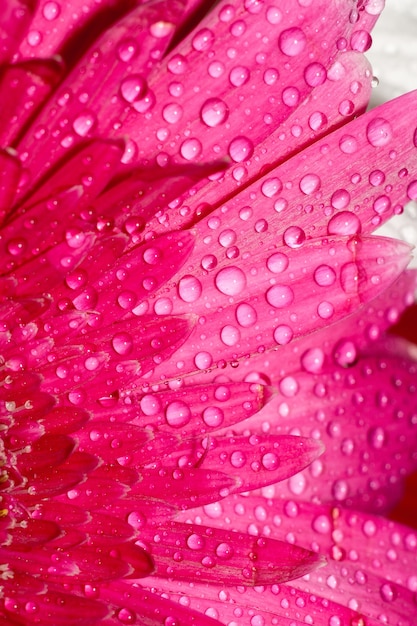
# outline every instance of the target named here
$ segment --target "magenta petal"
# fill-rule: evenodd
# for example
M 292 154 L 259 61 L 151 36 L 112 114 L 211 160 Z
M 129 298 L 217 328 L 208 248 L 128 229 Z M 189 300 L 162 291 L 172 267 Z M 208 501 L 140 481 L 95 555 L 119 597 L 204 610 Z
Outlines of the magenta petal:
M 112 128 L 117 127 L 117 136 L 127 135 L 126 130 L 114 121 L 121 118 L 125 109 L 130 107 L 145 112 L 152 107 L 154 99 L 152 90 L 148 88 L 147 77 L 151 69 L 162 56 L 175 32 L 175 24 L 181 21 L 184 5 L 181 1 L 169 2 L 161 1 L 152 3 L 141 3 L 105 32 L 87 53 L 81 67 L 76 67 L 59 88 L 50 105 L 45 106 L 37 121 L 37 125 L 48 124 L 50 132 L 41 145 L 36 136 L 28 135 L 19 146 L 19 152 L 27 155 L 31 162 L 30 169 L 36 179 L 45 169 L 39 154 L 46 150 L 54 162 L 64 154 L 65 150 L 76 145 L 85 138 L 96 134 L 109 136 L 107 129 L 109 122 Z M 51 109 L 55 110 L 54 120 L 51 124 Z M 96 54 L 100 54 L 100 63 L 96 62 Z
M 0 625 L 9 626 L 40 623 L 55 626 L 59 624 L 63 626 L 89 626 L 102 623 L 101 620 L 107 618 L 110 613 L 110 608 L 103 603 L 98 601 L 62 592 L 55 589 L 47 588 L 46 593 L 35 594 L 33 589 L 17 592 L 20 581 L 17 577 L 16 587 L 12 592 L 8 589 L 7 594 L 2 601 L 2 609 L 5 615 L 3 622 L 0 614 Z
M 1 4 L 0 13 L 0 39 L 1 43 L 0 48 L 0 61 L 2 65 L 10 59 L 18 46 L 21 38 L 25 31 L 31 19 L 33 7 L 31 2 L 26 2 L 23 0 L 6 0 Z
M 196 525 L 185 525 L 172 523 L 152 530 L 152 536 L 148 536 L 145 530 L 141 535 L 150 550 L 155 563 L 155 574 L 160 577 L 171 577 L 175 574 L 177 580 L 191 579 L 195 576 L 199 582 L 207 582 L 221 584 L 227 582 L 233 585 L 251 586 L 284 582 L 304 575 L 308 572 L 324 564 L 323 560 L 315 553 L 293 546 L 288 543 L 272 541 L 265 538 L 257 538 L 240 533 L 228 532 Z
M 201 261 L 201 265 L 194 275 L 183 276 L 178 283 L 179 298 L 170 297 L 175 304 L 173 312 L 192 312 L 202 315 L 197 330 L 177 353 L 174 361 L 164 365 L 164 374 L 175 376 L 188 371 L 220 368 L 228 363 L 236 364 L 240 360 L 287 344 L 293 339 L 320 329 L 347 316 L 380 293 L 397 278 L 409 260 L 410 248 L 401 242 L 382 238 L 334 237 L 325 239 L 301 240 L 289 248 L 283 247 L 273 248 L 265 261 L 263 248 L 247 256 L 243 262 L 224 263 L 209 273 L 202 271 L 208 254 Z M 220 325 L 217 313 L 220 306 L 222 311 Z
M 0 98 L 3 104 L 0 128 L 0 138 L 2 145 L 14 145 L 27 124 L 47 98 L 61 77 L 64 69 L 55 61 L 49 60 L 43 61 L 29 61 L 8 66 L 2 76 L 0 83 Z M 21 112 L 18 122 L 14 121 L 17 109 Z M 31 107 L 26 106 L 29 92 L 31 100 Z
M 10 151 L 4 150 L 0 150 L 0 222 L 1 224 L 10 207 L 14 202 L 17 187 L 21 173 L 21 164 L 17 157 Z

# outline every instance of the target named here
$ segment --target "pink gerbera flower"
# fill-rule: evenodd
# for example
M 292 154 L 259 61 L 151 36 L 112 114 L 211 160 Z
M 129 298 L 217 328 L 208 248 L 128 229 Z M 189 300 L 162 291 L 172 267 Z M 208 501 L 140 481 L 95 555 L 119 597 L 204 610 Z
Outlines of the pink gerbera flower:
M 363 53 L 371 45 L 370 30 L 382 8 L 383 0 L 307 0 L 203 2 L 41 1 L 6 0 L 1 6 L 1 232 L 1 379 L 2 471 L 0 624 L 43 624 L 242 625 L 412 626 L 417 619 L 416 534 L 382 517 L 399 498 L 404 477 L 416 468 L 416 367 L 407 345 L 384 334 L 412 301 L 417 275 L 406 270 L 411 248 L 400 241 L 370 236 L 373 230 L 417 195 L 417 115 L 413 93 L 360 117 L 368 101 L 373 76 Z

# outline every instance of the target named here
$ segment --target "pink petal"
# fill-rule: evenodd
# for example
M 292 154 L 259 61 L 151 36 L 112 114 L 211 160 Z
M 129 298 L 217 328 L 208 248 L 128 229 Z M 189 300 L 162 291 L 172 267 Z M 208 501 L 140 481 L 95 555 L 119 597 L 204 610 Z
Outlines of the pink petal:
M 150 548 L 155 564 L 155 572 L 158 577 L 172 577 L 175 571 L 175 580 L 187 580 L 194 577 L 201 583 L 207 582 L 219 584 L 225 583 L 235 585 L 250 586 L 281 582 L 301 576 L 315 568 L 323 565 L 323 561 L 315 554 L 283 542 L 274 542 L 265 538 L 259 539 L 240 533 L 226 532 L 198 525 L 184 525 L 172 523 L 147 532 L 145 528 L 141 534 L 142 538 Z
M 241 261 L 223 262 L 216 267 L 216 260 L 207 254 L 194 274 L 183 276 L 178 283 L 178 295 L 171 291 L 170 298 L 173 304 L 173 312 L 201 314 L 200 322 L 190 340 L 176 353 L 175 361 L 164 365 L 163 375 L 177 376 L 188 371 L 221 368 L 228 364 L 238 364 L 239 360 L 288 343 L 293 339 L 324 327 L 343 318 L 380 293 L 397 278 L 408 262 L 409 247 L 394 240 L 375 238 L 367 239 L 334 237 L 303 242 L 302 238 L 291 248 L 270 248 L 270 254 L 256 248 Z M 210 257 L 216 270 L 207 273 L 203 268 Z M 217 317 L 221 309 L 221 324 Z M 227 237 L 232 236 L 228 230 Z
M 175 32 L 175 24 L 180 22 L 184 6 L 182 2 L 159 2 L 137 6 L 101 36 L 86 55 L 85 60 L 77 66 L 60 87 L 50 104 L 45 106 L 33 129 L 37 129 L 47 124 L 50 133 L 40 143 L 32 133 L 19 145 L 19 152 L 25 160 L 30 159 L 30 169 L 36 179 L 45 169 L 39 154 L 48 153 L 54 162 L 64 154 L 67 149 L 78 144 L 83 138 L 98 134 L 108 136 L 104 131 L 110 119 L 120 130 L 120 119 L 126 107 L 149 108 L 152 104 L 154 96 L 146 81 L 149 71 L 161 57 Z M 51 109 L 56 110 L 51 124 Z M 127 135 L 122 129 L 117 135 Z M 100 64 L 95 60 L 100 54 Z M 61 123 L 65 118 L 64 131 Z
M 135 416 L 133 421 L 141 425 L 156 426 L 161 430 L 166 430 L 180 433 L 182 438 L 189 436 L 202 436 L 206 433 L 221 428 L 226 428 L 249 417 L 262 408 L 269 397 L 268 390 L 262 385 L 246 383 L 227 383 L 215 385 L 187 386 L 177 390 L 154 393 L 151 390 L 137 399 L 138 405 L 134 405 Z

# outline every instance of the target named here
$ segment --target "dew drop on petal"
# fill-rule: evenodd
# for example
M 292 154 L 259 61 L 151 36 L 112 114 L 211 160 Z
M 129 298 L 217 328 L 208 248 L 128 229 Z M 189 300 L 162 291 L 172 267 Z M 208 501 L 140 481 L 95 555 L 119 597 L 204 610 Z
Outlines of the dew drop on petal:
M 246 303 L 242 303 L 237 306 L 236 312 L 236 319 L 239 325 L 245 328 L 253 326 L 257 320 L 257 314 L 255 309 L 250 304 Z
M 200 154 L 202 150 L 202 145 L 199 139 L 195 138 L 190 138 L 185 140 L 182 144 L 180 148 L 180 153 L 183 158 L 189 161 L 196 159 Z
M 287 325 L 279 325 L 274 331 L 274 339 L 278 345 L 286 345 L 292 340 L 293 336 L 293 332 L 291 328 Z
M 221 339 L 224 344 L 228 346 L 232 346 L 236 344 L 240 339 L 240 333 L 239 329 L 231 325 L 227 325 L 222 328 L 220 335 Z
M 327 74 L 326 69 L 322 64 L 315 62 L 308 65 L 305 69 L 304 74 L 304 78 L 308 86 L 314 87 L 318 86 L 324 83 L 326 79 Z
M 232 86 L 237 87 L 241 87 L 249 81 L 250 76 L 250 72 L 247 67 L 239 66 L 235 66 L 231 71 L 229 77 L 230 82 Z
M 55 19 L 59 16 L 60 12 L 60 7 L 58 3 L 54 1 L 49 1 L 44 4 L 42 12 L 43 15 L 46 20 L 51 21 Z
M 293 302 L 294 296 L 292 289 L 286 285 L 275 285 L 270 287 L 266 293 L 266 299 L 268 303 L 272 306 L 276 308 L 284 308 L 288 306 Z
M 263 455 L 261 461 L 264 468 L 269 471 L 273 471 L 277 469 L 279 465 L 279 458 L 276 453 L 272 452 L 268 452 Z
M 223 422 L 224 418 L 224 414 L 222 410 L 218 407 L 207 407 L 203 412 L 202 416 L 204 422 L 208 427 L 215 428 L 219 428 Z
M 266 264 L 269 270 L 274 273 L 279 273 L 284 272 L 287 268 L 289 264 L 288 258 L 286 254 L 279 252 L 277 252 L 268 257 Z
M 215 282 L 216 286 L 221 293 L 231 296 L 235 296 L 241 293 L 246 288 L 246 277 L 243 271 L 239 268 L 235 266 L 230 266 L 219 271 L 215 278 Z
M 306 236 L 304 230 L 297 226 L 291 226 L 286 229 L 283 235 L 284 244 L 293 249 L 296 249 L 302 246 L 306 240 Z
M 321 370 L 324 362 L 325 356 L 323 350 L 319 348 L 311 348 L 304 352 L 301 358 L 301 363 L 305 371 L 312 373 L 319 373 Z
M 191 417 L 191 413 L 190 409 L 188 405 L 181 401 L 175 401 L 167 405 L 165 412 L 165 418 L 167 423 L 171 426 L 175 428 L 180 428 L 186 425 L 190 421 Z
M 345 236 L 352 235 L 360 233 L 361 229 L 361 223 L 358 217 L 354 214 L 348 211 L 342 211 L 331 218 L 328 224 L 327 231 L 328 229 L 328 234 Z
M 300 190 L 306 195 L 309 195 L 319 190 L 321 185 L 321 181 L 318 175 L 314 174 L 307 174 L 301 178 L 299 185 Z
M 139 75 L 132 75 L 122 80 L 120 87 L 120 92 L 123 98 L 126 102 L 131 103 L 138 99 L 142 98 L 146 92 L 147 86 L 145 79 Z
M 73 129 L 79 136 L 83 137 L 89 134 L 94 128 L 96 124 L 96 118 L 95 114 L 86 111 L 75 119 L 73 123 Z
M 387 145 L 392 139 L 393 133 L 392 128 L 389 122 L 383 118 L 376 117 L 371 121 L 367 125 L 366 133 L 368 141 L 371 145 L 375 147 L 379 147 Z
M 317 285 L 325 287 L 330 286 L 334 284 L 336 279 L 336 274 L 334 270 L 329 266 L 323 264 L 316 268 L 314 275 L 314 279 Z
M 193 550 L 201 550 L 204 548 L 205 544 L 204 538 L 200 535 L 193 533 L 187 538 L 186 542 L 188 547 Z
M 133 340 L 131 336 L 127 333 L 121 332 L 123 333 L 118 333 L 113 336 L 112 340 L 112 344 L 113 348 L 117 354 L 124 356 L 129 354 L 132 350 L 133 346 Z
M 227 106 L 224 101 L 218 98 L 211 98 L 206 100 L 201 109 L 200 113 L 202 121 L 209 127 L 215 127 L 219 125 L 224 123 L 227 119 L 229 114 L 229 110 Z
M 252 156 L 254 148 L 253 144 L 248 138 L 243 136 L 239 136 L 232 140 L 229 145 L 228 150 L 229 155 L 233 161 L 239 163 L 249 159 Z
M 286 55 L 292 57 L 296 56 L 301 53 L 304 49 L 306 45 L 306 37 L 303 31 L 300 28 L 294 27 L 293 28 L 287 29 L 282 32 L 279 37 L 278 44 L 281 51 Z
M 178 293 L 180 297 L 184 302 L 191 303 L 197 301 L 201 295 L 202 291 L 202 286 L 200 281 L 195 277 L 191 275 L 186 275 L 179 280 L 178 287 Z

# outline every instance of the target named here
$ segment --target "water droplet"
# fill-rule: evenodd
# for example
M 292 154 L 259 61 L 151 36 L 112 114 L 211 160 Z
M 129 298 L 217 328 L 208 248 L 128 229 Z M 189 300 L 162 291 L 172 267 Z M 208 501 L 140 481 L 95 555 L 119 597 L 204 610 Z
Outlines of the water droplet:
M 203 28 L 197 32 L 194 36 L 192 40 L 192 47 L 197 51 L 202 51 L 207 50 L 211 47 L 213 43 L 215 38 L 214 34 L 211 30 L 207 28 Z
M 204 548 L 205 544 L 204 538 L 200 535 L 193 533 L 187 538 L 186 542 L 188 547 L 193 550 L 201 550 Z
M 326 115 L 319 111 L 314 111 L 310 116 L 308 122 L 310 127 L 312 131 L 317 131 L 323 128 L 328 122 Z
M 380 196 L 374 201 L 373 206 L 374 211 L 379 215 L 385 214 L 391 207 L 391 201 L 389 197 L 384 195 L 383 195 L 381 196 Z
M 317 267 L 314 273 L 314 279 L 316 283 L 320 286 L 329 286 L 333 285 L 336 279 L 336 274 L 334 270 L 330 266 L 326 265 L 321 265 Z
M 140 401 L 140 407 L 143 413 L 147 416 L 155 416 L 161 411 L 162 407 L 161 403 L 159 399 L 156 395 L 149 394 L 142 397 Z
M 149 29 L 151 34 L 155 38 L 163 38 L 168 37 L 174 32 L 175 26 L 173 23 L 164 21 L 161 20 L 150 25 Z
M 224 123 L 227 119 L 229 114 L 229 110 L 225 102 L 218 98 L 211 98 L 206 100 L 202 107 L 200 113 L 202 121 L 209 127 L 215 127 L 219 125 Z
M 179 54 L 175 54 L 169 61 L 168 64 L 168 68 L 170 72 L 176 75 L 180 75 L 185 73 L 187 69 L 187 61 L 185 57 Z
M 317 174 L 307 174 L 300 179 L 300 184 L 299 186 L 301 191 L 307 196 L 311 195 L 320 189 L 321 184 L 321 180 Z
M 204 423 L 209 427 L 214 428 L 219 428 L 223 422 L 224 418 L 224 414 L 222 410 L 218 407 L 208 407 L 203 411 L 203 415 L 202 415 Z
M 279 37 L 278 44 L 281 51 L 286 55 L 292 57 L 296 56 L 301 53 L 304 49 L 306 45 L 306 37 L 303 31 L 300 28 L 295 27 L 282 31 Z
M 282 14 L 280 10 L 276 7 L 272 6 L 267 9 L 266 14 L 267 21 L 271 24 L 274 25 L 279 24 L 282 19 Z
M 287 255 L 280 252 L 278 252 L 273 254 L 268 258 L 266 263 L 269 270 L 274 273 L 280 273 L 284 272 L 287 268 L 289 263 Z
M 349 192 L 344 189 L 337 189 L 332 195 L 331 200 L 331 204 L 333 208 L 340 210 L 345 208 L 349 205 L 350 201 L 350 196 Z
M 321 370 L 324 362 L 325 356 L 323 350 L 319 348 L 311 348 L 304 352 L 301 358 L 301 363 L 306 372 L 313 373 L 319 373 Z
M 117 354 L 124 356 L 128 355 L 132 351 L 133 345 L 133 339 L 128 333 L 122 332 L 113 336 L 112 340 L 112 344 L 113 348 Z
M 191 413 L 190 409 L 188 405 L 181 401 L 175 401 L 167 405 L 165 412 L 165 416 L 167 423 L 171 426 L 175 428 L 180 428 L 186 425 L 190 421 L 191 417 Z
M 147 84 L 144 78 L 139 75 L 131 75 L 126 78 L 121 82 L 120 89 L 121 94 L 124 100 L 130 103 L 141 98 L 145 95 L 147 88 Z
M 208 67 L 208 74 L 213 78 L 218 78 L 222 76 L 225 71 L 225 65 L 220 61 L 212 61 Z
M 232 346 L 239 342 L 240 338 L 240 333 L 239 329 L 231 325 L 227 325 L 222 328 L 220 335 L 221 339 L 224 344 L 228 346 Z
M 363 30 L 359 30 L 352 33 L 350 41 L 351 46 L 353 50 L 360 52 L 366 52 L 371 47 L 372 43 L 372 37 L 367 31 Z
M 313 87 L 319 86 L 325 82 L 327 74 L 326 69 L 321 63 L 314 62 L 309 65 L 305 68 L 304 75 L 305 82 L 310 86 Z
M 339 142 L 339 147 L 342 152 L 346 154 L 353 154 L 357 151 L 358 147 L 358 143 L 355 137 L 354 137 L 350 135 L 345 135 L 343 136 L 342 136 Z
M 189 161 L 196 159 L 201 153 L 202 149 L 202 145 L 200 141 L 196 138 L 190 138 L 185 140 L 182 144 L 180 148 L 180 152 L 182 157 Z
M 274 339 L 278 345 L 286 345 L 292 340 L 293 336 L 293 331 L 289 326 L 285 325 L 279 325 L 274 331 Z
M 234 468 L 239 469 L 243 467 L 246 463 L 246 458 L 245 454 L 241 451 L 234 451 L 231 455 L 230 460 L 231 464 Z
M 292 303 L 294 299 L 294 295 L 292 290 L 289 286 L 285 285 L 273 285 L 266 293 L 266 299 L 268 303 L 272 306 L 276 308 L 284 308 L 288 306 Z
M 286 245 L 291 248 L 294 249 L 301 247 L 304 243 L 306 238 L 305 232 L 301 228 L 297 226 L 291 226 L 286 229 L 283 235 L 283 240 Z
M 327 231 L 328 229 L 328 234 L 345 236 L 348 235 L 353 235 L 357 234 L 361 232 L 361 223 L 358 217 L 354 214 L 348 211 L 342 211 L 331 218 L 328 224 Z
M 216 286 L 221 293 L 231 296 L 235 296 L 241 293 L 246 288 L 246 277 L 243 271 L 239 268 L 234 266 L 230 266 L 219 271 L 215 278 L 215 282 Z
M 215 550 L 217 556 L 222 559 L 228 559 L 232 557 L 234 553 L 232 546 L 225 542 L 219 544 L 218 545 Z
M 375 170 L 370 173 L 369 177 L 369 181 L 371 185 L 375 187 L 378 186 L 382 185 L 385 181 L 385 173 L 380 170 Z
M 293 397 L 297 394 L 299 390 L 299 386 L 295 378 L 291 376 L 285 376 L 279 383 L 279 389 L 282 395 L 286 397 Z
M 333 351 L 333 357 L 337 363 L 343 367 L 348 367 L 356 362 L 357 356 L 357 350 L 355 345 L 353 341 L 343 339 L 337 343 Z
M 88 135 L 94 128 L 96 124 L 96 118 L 94 114 L 90 112 L 86 111 L 80 115 L 74 120 L 73 125 L 74 130 L 79 136 L 83 137 Z
M 183 108 L 177 103 L 169 103 L 163 108 L 162 112 L 162 116 L 165 121 L 170 124 L 173 124 L 177 122 L 182 118 L 183 112 Z
M 212 365 L 213 361 L 212 355 L 208 352 L 204 351 L 200 351 L 202 352 L 197 353 L 194 358 L 194 362 L 197 368 L 202 371 L 207 369 Z
M 283 103 L 290 107 L 295 107 L 299 104 L 300 100 L 300 93 L 297 87 L 286 87 L 282 93 L 282 99 Z
M 60 12 L 60 7 L 58 3 L 53 1 L 49 1 L 44 4 L 42 12 L 43 15 L 46 20 L 51 21 L 55 19 L 59 16 Z
M 274 85 L 277 81 L 279 77 L 279 71 L 275 68 L 269 68 L 264 72 L 263 79 L 265 83 L 265 84 L 270 86 Z
M 370 144 L 375 147 L 381 147 L 387 145 L 392 139 L 393 133 L 392 128 L 389 122 L 383 118 L 376 117 L 370 122 L 368 124 L 366 131 L 367 138 Z
M 179 280 L 178 287 L 178 292 L 181 299 L 185 302 L 189 303 L 197 301 L 201 295 L 202 291 L 202 286 L 200 281 L 195 277 L 191 275 L 186 275 Z
M 334 312 L 334 308 L 332 304 L 331 303 L 326 301 L 321 301 L 323 302 L 320 302 L 317 308 L 318 315 L 323 319 L 329 319 L 333 316 Z
M 250 77 L 250 72 L 247 67 L 239 66 L 235 66 L 231 71 L 229 75 L 229 79 L 231 84 L 235 87 L 240 87 L 247 83 Z
M 250 159 L 253 153 L 254 147 L 252 142 L 248 138 L 243 136 L 239 136 L 232 140 L 229 145 L 228 151 L 229 155 L 233 161 L 239 163 L 244 161 Z
M 409 199 L 412 200 L 416 200 L 417 202 L 417 180 L 410 183 L 407 188 L 407 194 Z
M 245 328 L 253 326 L 257 320 L 257 314 L 255 309 L 250 305 L 246 303 L 242 303 L 237 306 L 236 312 L 236 318 L 239 325 Z
M 273 471 L 277 469 L 280 465 L 279 458 L 276 453 L 272 452 L 268 452 L 263 455 L 261 461 L 264 468 L 269 471 Z

